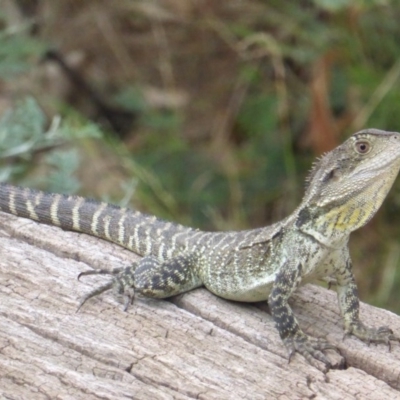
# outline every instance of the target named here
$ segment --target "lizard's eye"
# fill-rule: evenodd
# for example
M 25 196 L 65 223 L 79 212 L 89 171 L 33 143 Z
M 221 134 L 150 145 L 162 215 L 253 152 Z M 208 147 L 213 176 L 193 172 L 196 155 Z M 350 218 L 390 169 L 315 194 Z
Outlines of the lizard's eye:
M 371 149 L 371 145 L 368 141 L 364 140 L 360 140 L 355 143 L 355 150 L 360 154 L 367 154 Z

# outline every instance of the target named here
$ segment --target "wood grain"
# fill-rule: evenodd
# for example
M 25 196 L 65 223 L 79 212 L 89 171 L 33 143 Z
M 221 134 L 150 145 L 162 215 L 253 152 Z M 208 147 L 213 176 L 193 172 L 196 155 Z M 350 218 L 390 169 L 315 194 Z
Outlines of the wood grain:
M 314 336 L 325 337 L 339 346 L 349 363 L 348 370 L 329 372 L 326 376 L 297 355 L 288 365 L 286 351 L 281 342 L 265 304 L 243 304 L 225 301 L 202 289 L 176 297 L 169 301 L 139 300 L 125 313 L 109 292 L 90 301 L 76 314 L 79 298 L 107 277 L 87 277 L 77 282 L 78 273 L 93 268 L 113 268 L 129 264 L 137 256 L 119 247 L 86 235 L 67 232 L 1 213 L 0 224 L 0 398 L 13 399 L 295 399 L 400 399 L 400 344 L 394 344 L 391 352 L 384 346 L 368 346 L 354 339 L 344 340 L 335 292 L 311 285 L 301 288 L 290 302 L 303 329 Z M 400 318 L 392 313 L 362 304 L 363 320 L 372 325 L 389 325 L 400 335 Z

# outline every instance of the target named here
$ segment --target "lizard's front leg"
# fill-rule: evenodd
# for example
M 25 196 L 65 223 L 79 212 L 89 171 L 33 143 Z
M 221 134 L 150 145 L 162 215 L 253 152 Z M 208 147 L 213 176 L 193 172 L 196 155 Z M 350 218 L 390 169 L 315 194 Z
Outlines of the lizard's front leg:
M 291 262 L 287 262 L 280 270 L 277 275 L 270 295 L 268 301 L 271 312 L 280 336 L 289 352 L 289 362 L 293 355 L 297 352 L 304 356 L 310 364 L 318 368 L 314 360 L 320 360 L 325 366 L 327 371 L 331 368 L 343 368 L 344 364 L 344 359 L 338 364 L 332 365 L 330 361 L 325 355 L 323 351 L 330 349 L 334 350 L 340 353 L 336 346 L 324 340 L 311 337 L 305 334 L 301 329 L 288 302 L 290 296 L 300 283 L 302 274 L 302 264 L 294 260 Z
M 393 334 L 393 332 L 390 328 L 385 326 L 377 328 L 372 328 L 368 327 L 361 322 L 359 318 L 359 303 L 358 292 L 353 273 L 350 257 L 347 254 L 347 260 L 344 267 L 336 272 L 337 290 L 339 305 L 344 321 L 345 335 L 353 335 L 365 342 L 370 343 L 384 343 L 388 345 L 390 350 L 390 341 L 400 341 L 399 337 Z

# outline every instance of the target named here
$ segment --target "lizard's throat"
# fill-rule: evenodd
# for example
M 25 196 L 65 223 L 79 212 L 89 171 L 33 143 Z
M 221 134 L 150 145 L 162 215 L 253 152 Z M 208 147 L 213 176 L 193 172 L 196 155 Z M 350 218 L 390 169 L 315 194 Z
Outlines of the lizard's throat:
M 336 236 L 342 234 L 348 234 L 366 224 L 373 216 L 379 207 L 375 204 L 371 202 L 362 204 L 355 200 L 356 201 L 349 201 L 342 204 L 337 204 L 332 207 L 325 207 L 319 210 L 321 212 L 316 212 L 315 225 L 315 229 L 325 236 L 330 237 Z
M 350 233 L 368 222 L 375 212 L 372 207 L 358 207 L 357 203 L 345 202 L 347 203 L 333 205 L 331 204 L 323 207 L 309 206 L 300 210 L 297 217 L 296 225 L 301 232 L 313 237 L 319 242 L 329 247 L 336 248 L 342 247 L 343 243 L 347 242 Z
M 369 195 L 364 196 L 361 192 L 358 196 L 337 200 L 321 206 L 316 205 L 308 207 L 309 219 L 308 223 L 304 223 L 301 230 L 311 233 L 317 233 L 328 239 L 337 239 L 348 235 L 353 231 L 365 225 L 375 214 L 381 205 L 387 193 L 379 190 L 372 199 Z

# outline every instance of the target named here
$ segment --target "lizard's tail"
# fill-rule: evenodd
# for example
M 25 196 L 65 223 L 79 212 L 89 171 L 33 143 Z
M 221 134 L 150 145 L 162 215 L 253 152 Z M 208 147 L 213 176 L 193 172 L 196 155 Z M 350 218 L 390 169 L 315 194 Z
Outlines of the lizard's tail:
M 166 257 L 162 252 L 174 253 L 180 246 L 179 236 L 182 237 L 194 231 L 193 229 L 161 220 L 156 217 L 105 203 L 86 199 L 82 197 L 48 193 L 6 184 L 0 184 L 0 211 L 31 219 L 41 223 L 57 226 L 65 230 L 81 232 L 116 243 L 131 250 L 140 255 L 156 255 Z

